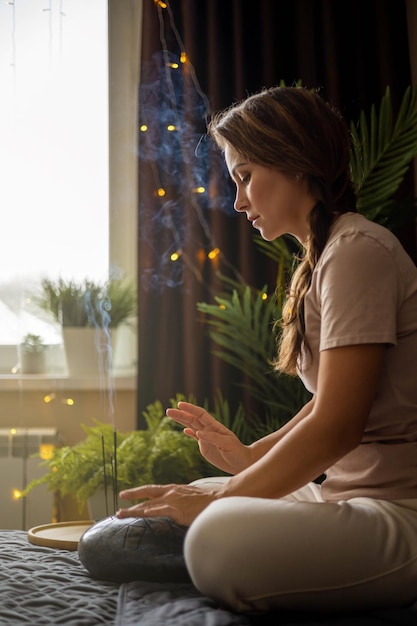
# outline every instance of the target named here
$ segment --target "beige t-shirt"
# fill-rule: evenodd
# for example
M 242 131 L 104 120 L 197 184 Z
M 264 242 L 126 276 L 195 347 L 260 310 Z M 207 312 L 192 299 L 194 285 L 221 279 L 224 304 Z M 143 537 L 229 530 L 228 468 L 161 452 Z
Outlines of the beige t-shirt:
M 340 346 L 368 343 L 383 343 L 387 345 L 383 370 L 376 398 L 368 419 L 361 444 L 330 468 L 322 485 L 323 497 L 328 500 L 337 500 L 360 496 L 388 499 L 417 498 L 417 268 L 390 231 L 368 220 L 360 214 L 349 213 L 340 217 L 332 228 L 330 237 L 313 273 L 311 286 L 305 298 L 306 338 L 311 349 L 311 356 L 304 352 L 300 365 L 300 375 L 309 392 L 316 392 L 320 351 Z

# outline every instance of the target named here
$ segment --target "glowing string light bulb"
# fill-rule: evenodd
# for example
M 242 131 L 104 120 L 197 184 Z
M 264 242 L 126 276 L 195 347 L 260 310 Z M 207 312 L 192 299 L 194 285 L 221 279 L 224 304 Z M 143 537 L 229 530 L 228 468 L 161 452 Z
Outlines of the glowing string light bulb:
M 49 403 L 53 401 L 54 400 L 56 396 L 55 393 L 51 393 L 47 395 L 43 397 L 43 399 L 45 403 Z
M 146 124 L 142 124 L 140 127 L 140 131 L 142 132 L 146 132 L 148 130 L 148 126 Z
M 206 190 L 205 187 L 201 186 L 197 187 L 196 187 L 191 190 L 195 193 L 201 194 L 205 193 Z
M 22 497 L 22 493 L 18 488 L 17 490 L 16 488 L 12 490 L 12 494 L 13 500 L 18 500 Z
M 73 406 L 75 403 L 73 399 L 71 398 L 64 398 L 61 400 L 62 404 L 65 404 L 69 406 Z
M 165 9 L 166 7 L 167 9 L 167 4 L 162 0 L 154 0 L 155 4 L 161 8 Z
M 177 251 L 173 253 L 170 256 L 171 261 L 175 262 L 179 259 L 181 255 L 181 251 Z
M 177 69 L 179 68 L 179 64 L 174 62 L 169 62 L 171 63 L 167 63 L 167 67 L 169 67 L 173 69 Z
M 220 250 L 217 246 L 216 248 L 213 248 L 207 255 L 210 260 L 214 260 L 220 254 Z
M 171 132 L 175 131 L 176 129 L 177 131 L 177 127 L 174 125 L 171 124 L 167 126 L 167 130 Z
M 180 55 L 180 62 L 182 63 L 186 63 L 187 61 L 187 55 L 185 51 L 182 51 Z
M 261 296 L 261 299 L 265 301 L 265 299 L 266 301 L 268 297 L 267 293 L 263 292 Z
M 54 457 L 53 456 L 53 455 L 55 447 L 54 444 L 41 443 L 39 449 L 39 457 L 43 460 L 48 460 Z
M 162 188 L 158 188 L 156 192 L 159 197 L 164 197 L 166 193 L 165 189 Z

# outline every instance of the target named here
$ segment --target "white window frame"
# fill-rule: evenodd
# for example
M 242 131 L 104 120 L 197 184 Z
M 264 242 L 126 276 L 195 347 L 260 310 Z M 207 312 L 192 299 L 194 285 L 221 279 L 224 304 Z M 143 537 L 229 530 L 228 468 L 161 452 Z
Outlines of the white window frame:
M 138 88 L 140 73 L 140 64 L 142 13 L 143 0 L 108 0 L 109 74 L 109 257 L 110 267 L 119 267 L 123 276 L 137 284 L 138 196 L 137 151 Z M 0 390 L 21 390 L 21 380 L 25 379 L 25 389 L 49 389 L 51 381 L 59 379 L 61 388 L 81 389 L 100 388 L 104 385 L 102 380 L 75 379 L 65 374 L 25 375 L 18 373 L 0 374 Z M 118 389 L 133 389 L 136 384 L 137 350 L 137 326 L 134 319 L 128 326 L 121 326 L 118 341 L 123 356 L 120 371 L 114 371 Z M 3 346 L 2 349 L 12 352 L 16 350 L 16 346 Z

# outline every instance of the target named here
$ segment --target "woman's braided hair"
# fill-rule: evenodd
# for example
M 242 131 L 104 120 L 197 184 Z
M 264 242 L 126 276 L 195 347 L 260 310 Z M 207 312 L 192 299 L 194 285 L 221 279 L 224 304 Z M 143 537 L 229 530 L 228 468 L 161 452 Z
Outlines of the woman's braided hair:
M 330 227 L 336 218 L 343 213 L 356 211 L 356 197 L 349 166 L 351 138 L 348 128 L 338 111 L 325 101 L 316 91 L 299 87 L 276 87 L 266 89 L 215 115 L 209 125 L 208 132 L 223 151 L 228 144 L 247 161 L 269 167 L 277 167 L 284 174 L 290 176 L 302 176 L 307 182 L 309 190 L 317 202 L 309 214 L 310 235 L 297 268 L 292 277 L 279 325 L 282 332 L 278 333 L 278 355 L 274 362 L 275 369 L 295 376 L 303 344 L 308 351 L 305 339 L 304 300 L 311 283 L 312 273 L 328 240 Z

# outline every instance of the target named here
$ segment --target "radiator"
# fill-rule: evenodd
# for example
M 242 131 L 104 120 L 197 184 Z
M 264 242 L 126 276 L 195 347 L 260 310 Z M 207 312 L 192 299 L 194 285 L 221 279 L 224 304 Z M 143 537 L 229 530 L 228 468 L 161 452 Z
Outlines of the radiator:
M 1 428 L 0 433 L 0 528 L 27 530 L 35 526 L 55 521 L 55 495 L 47 489 L 46 485 L 38 485 L 25 497 L 21 497 L 21 493 L 32 480 L 40 477 L 48 470 L 41 465 L 42 460 L 50 456 L 54 447 L 61 445 L 61 439 L 57 430 L 50 428 Z

